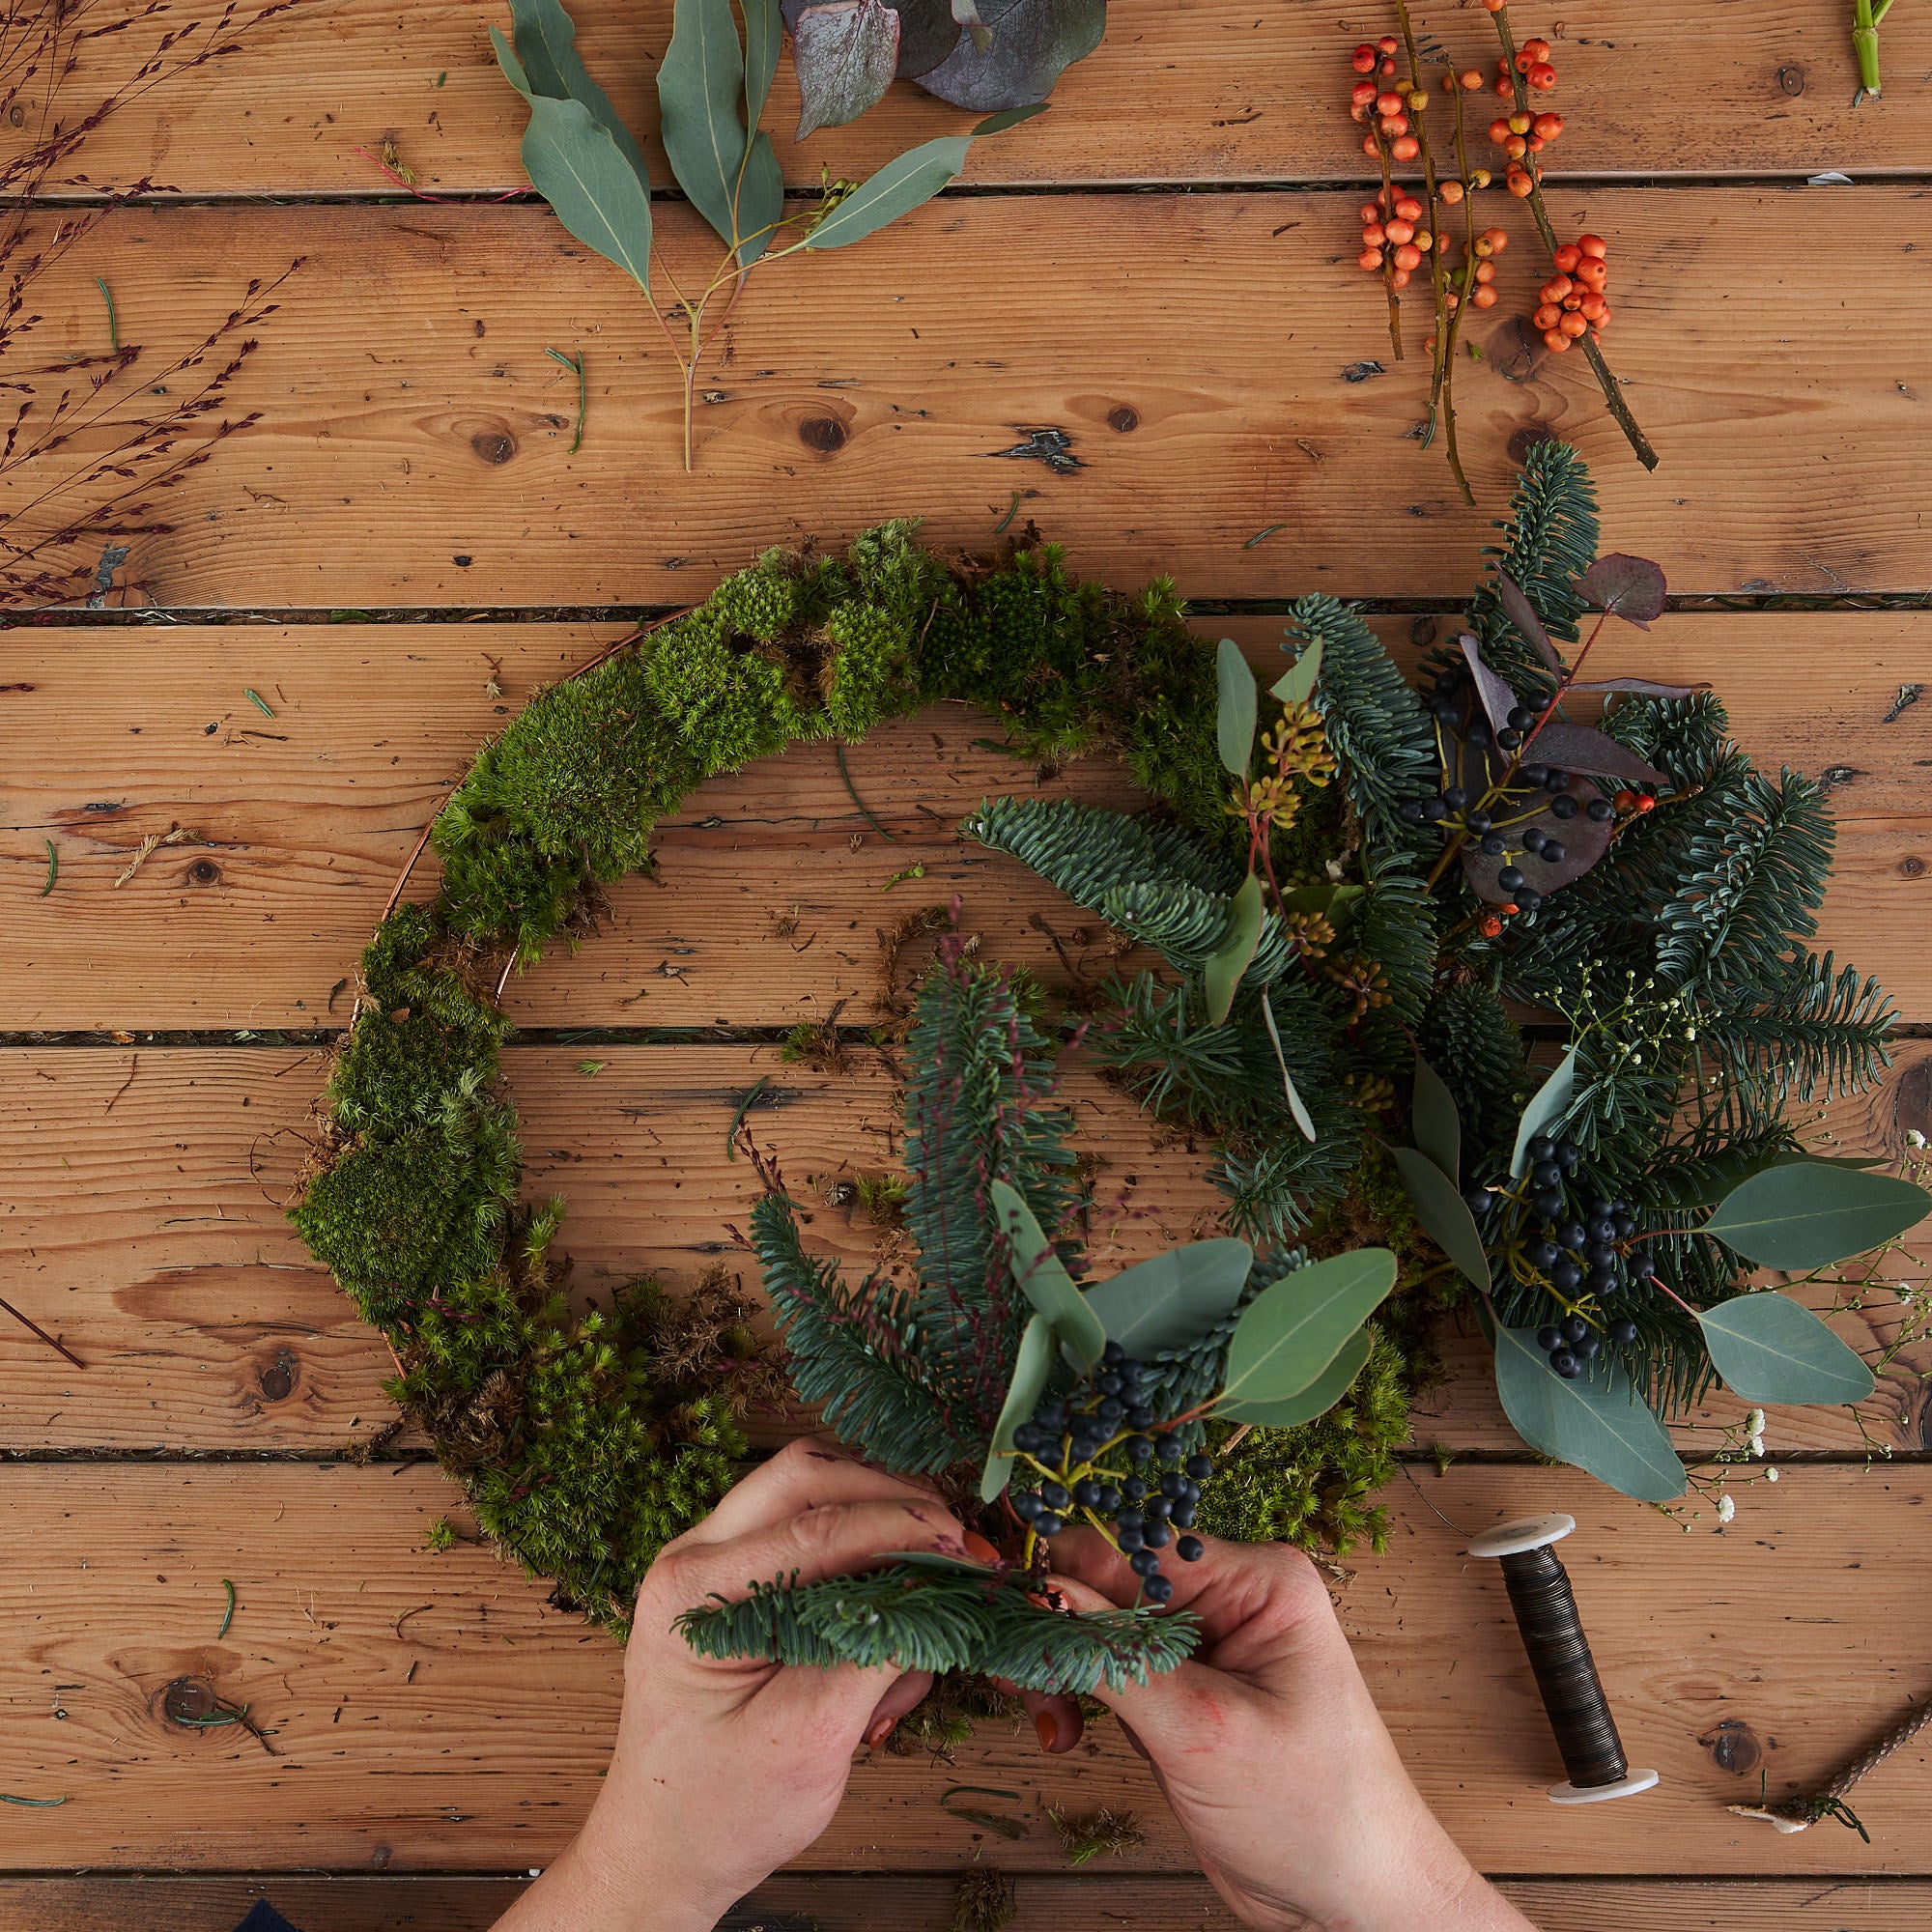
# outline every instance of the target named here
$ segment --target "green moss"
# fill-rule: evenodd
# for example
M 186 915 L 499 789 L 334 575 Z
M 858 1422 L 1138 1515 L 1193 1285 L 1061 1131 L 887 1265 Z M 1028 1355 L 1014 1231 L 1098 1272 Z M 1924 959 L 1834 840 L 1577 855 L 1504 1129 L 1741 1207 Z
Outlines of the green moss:
M 1396 1473 L 1395 1452 L 1408 1439 L 1407 1354 L 1402 1347 L 1378 1328 L 1368 1361 L 1344 1402 L 1312 1423 L 1290 1430 L 1255 1429 L 1220 1460 L 1218 1472 L 1205 1484 L 1196 1521 L 1207 1534 L 1242 1542 L 1285 1541 L 1305 1548 L 1331 1548 L 1340 1553 L 1364 1541 L 1378 1551 L 1386 1541 L 1387 1512 L 1372 1498 Z M 1224 1443 L 1233 1432 L 1223 1426 L 1209 1434 Z

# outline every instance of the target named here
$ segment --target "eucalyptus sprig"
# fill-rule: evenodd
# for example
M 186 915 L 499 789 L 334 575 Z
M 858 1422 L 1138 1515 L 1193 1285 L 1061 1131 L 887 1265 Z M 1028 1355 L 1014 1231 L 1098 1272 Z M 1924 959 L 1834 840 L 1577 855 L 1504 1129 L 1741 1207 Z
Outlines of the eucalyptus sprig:
M 863 240 L 939 193 L 962 170 L 972 141 L 1034 117 L 1044 103 L 1014 106 L 989 116 L 965 134 L 929 140 L 901 154 L 864 181 L 826 180 L 819 198 L 786 213 L 781 174 L 770 137 L 759 127 L 779 62 L 783 25 L 780 0 L 742 0 L 743 37 L 730 0 L 676 0 L 672 39 L 658 72 L 662 138 L 675 182 L 724 245 L 722 260 L 694 297 L 684 292 L 654 242 L 650 180 L 643 152 L 576 51 L 574 23 L 558 0 L 511 0 L 513 35 L 490 28 L 497 64 L 531 111 L 520 152 L 528 178 L 571 234 L 626 272 L 642 291 L 683 375 L 684 468 L 692 469 L 696 373 L 734 308 L 753 268 L 806 252 L 823 252 Z M 652 292 L 653 265 L 670 303 Z

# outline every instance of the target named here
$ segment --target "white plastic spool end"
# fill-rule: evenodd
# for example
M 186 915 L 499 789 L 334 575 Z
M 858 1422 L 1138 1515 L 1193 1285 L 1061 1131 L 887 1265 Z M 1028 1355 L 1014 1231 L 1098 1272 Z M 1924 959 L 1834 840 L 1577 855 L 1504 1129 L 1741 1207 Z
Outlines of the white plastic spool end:
M 1660 1774 L 1653 1770 L 1632 1770 L 1622 1780 L 1602 1786 L 1578 1787 L 1567 1781 L 1548 1787 L 1548 1795 L 1551 1802 L 1560 1804 L 1581 1804 L 1598 1803 L 1636 1794 L 1650 1789 L 1660 1783 Z
M 1495 1558 L 1525 1552 L 1553 1544 L 1572 1533 L 1577 1528 L 1576 1520 L 1567 1514 L 1554 1513 L 1544 1516 L 1514 1520 L 1497 1526 L 1473 1538 L 1468 1547 L 1468 1553 L 1474 1556 Z

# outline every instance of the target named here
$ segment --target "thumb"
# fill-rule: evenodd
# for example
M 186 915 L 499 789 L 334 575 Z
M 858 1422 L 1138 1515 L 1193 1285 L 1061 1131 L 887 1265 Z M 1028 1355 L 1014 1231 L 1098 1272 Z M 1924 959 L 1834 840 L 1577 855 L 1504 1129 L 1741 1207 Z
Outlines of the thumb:
M 1114 1712 L 1139 1753 L 1156 1765 L 1184 1747 L 1210 1747 L 1226 1724 L 1235 1686 L 1221 1672 L 1187 1660 L 1169 1672 L 1150 1675 L 1144 1682 L 1112 1689 L 1102 1677 L 1090 1693 Z M 1076 1612 L 1117 1611 L 1121 1606 L 1087 1583 L 1056 1573 L 1051 1581 Z

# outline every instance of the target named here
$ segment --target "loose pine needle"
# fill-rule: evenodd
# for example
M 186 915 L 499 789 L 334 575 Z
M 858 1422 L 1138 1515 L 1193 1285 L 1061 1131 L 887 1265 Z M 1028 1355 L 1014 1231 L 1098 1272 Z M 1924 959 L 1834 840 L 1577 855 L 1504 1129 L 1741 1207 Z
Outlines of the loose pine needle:
M 70 1802 L 69 1796 L 46 1799 L 38 1799 L 0 1792 L 0 1802 L 20 1806 L 36 1808 L 53 1808 Z
M 46 878 L 39 896 L 43 898 L 49 895 L 54 889 L 59 874 L 59 859 L 53 840 L 49 838 L 44 840 L 48 864 Z
M 1007 513 L 995 526 L 995 534 L 1003 533 L 1013 522 L 1021 501 L 1021 492 L 1016 489 L 1011 492 L 1011 501 Z
M 276 714 L 260 694 L 251 688 L 245 688 L 244 694 L 265 716 L 273 719 Z
M 1287 527 L 1285 524 L 1278 524 L 1263 528 L 1243 543 L 1243 550 L 1252 550 L 1270 536 Z
M 95 279 L 106 306 L 111 350 L 118 354 L 119 348 L 118 321 L 114 299 L 110 290 L 103 277 L 97 275 Z
M 220 1580 L 226 1593 L 226 1605 L 217 1634 L 217 1642 L 225 1637 L 231 1626 L 237 1607 L 237 1597 L 236 1588 L 232 1580 L 224 1578 Z

